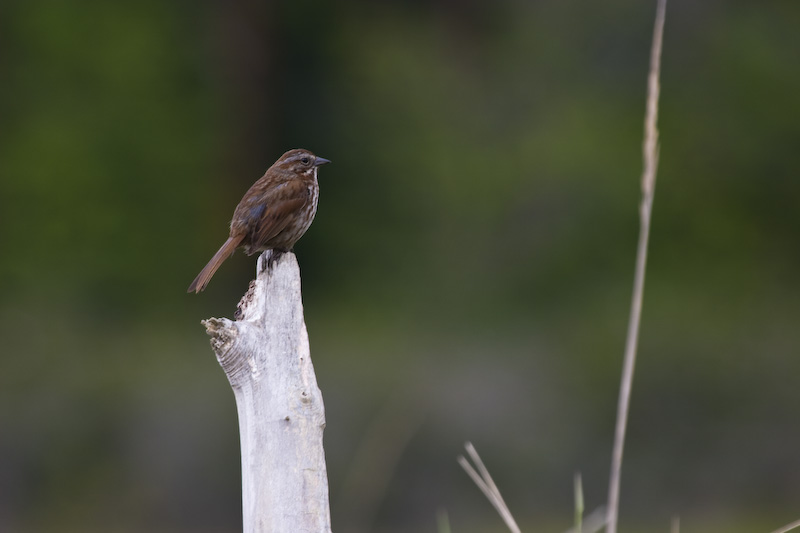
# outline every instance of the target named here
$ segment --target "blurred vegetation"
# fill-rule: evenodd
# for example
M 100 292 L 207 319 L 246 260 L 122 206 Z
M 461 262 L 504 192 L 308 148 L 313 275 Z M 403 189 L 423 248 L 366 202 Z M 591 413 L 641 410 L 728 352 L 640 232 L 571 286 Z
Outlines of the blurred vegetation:
M 318 2 L 74 2 L 11 0 L 0 4 L 0 328 L 3 340 L 0 385 L 0 531 L 237 531 L 240 527 L 238 435 L 232 396 L 198 322 L 209 316 L 230 316 L 253 274 L 254 259 L 239 254 L 225 265 L 202 296 L 186 295 L 184 289 L 227 235 L 226 224 L 243 191 L 286 149 L 304 146 L 335 162 L 321 172 L 321 201 L 316 223 L 296 248 L 303 273 L 307 323 L 328 419 L 326 440 L 335 531 L 435 531 L 437 510 L 446 507 L 453 532 L 503 531 L 499 519 L 454 461 L 464 440 L 473 440 L 524 530 L 564 531 L 571 523 L 573 471 L 583 471 L 587 510 L 604 502 L 636 236 L 642 118 L 654 3 L 640 2 Z M 680 514 L 682 531 L 769 531 L 798 517 L 800 366 L 800 225 L 799 136 L 798 2 L 675 2 L 668 6 L 662 76 L 661 150 L 640 352 L 623 474 L 621 529 L 662 532 Z M 391 437 L 406 445 L 370 449 Z

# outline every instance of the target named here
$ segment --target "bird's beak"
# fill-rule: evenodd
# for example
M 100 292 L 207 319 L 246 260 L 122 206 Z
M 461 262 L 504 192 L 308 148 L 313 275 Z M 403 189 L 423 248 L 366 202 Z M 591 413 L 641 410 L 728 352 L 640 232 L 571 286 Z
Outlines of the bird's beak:
M 331 161 L 327 159 L 320 157 L 316 157 L 315 161 L 314 166 L 319 166 L 330 163 Z

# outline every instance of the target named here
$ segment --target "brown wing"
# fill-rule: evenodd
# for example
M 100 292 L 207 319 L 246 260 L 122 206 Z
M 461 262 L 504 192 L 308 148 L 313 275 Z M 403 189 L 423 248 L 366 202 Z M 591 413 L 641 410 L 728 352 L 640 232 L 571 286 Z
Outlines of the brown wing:
M 265 246 L 269 247 L 271 243 L 299 214 L 308 201 L 307 193 L 301 197 L 287 198 L 267 207 L 258 224 L 254 229 L 252 235 L 252 243 L 260 247 Z

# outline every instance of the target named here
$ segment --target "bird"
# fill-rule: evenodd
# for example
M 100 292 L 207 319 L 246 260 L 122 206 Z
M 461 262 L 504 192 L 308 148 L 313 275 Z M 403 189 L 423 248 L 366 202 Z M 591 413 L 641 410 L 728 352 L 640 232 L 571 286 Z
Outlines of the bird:
M 241 246 L 248 255 L 271 249 L 280 252 L 290 251 L 298 240 L 306 233 L 316 214 L 319 196 L 318 167 L 331 162 L 304 149 L 294 149 L 286 152 L 247 191 L 235 209 L 230 225 L 229 237 L 189 286 L 187 293 L 203 291 L 220 265 Z

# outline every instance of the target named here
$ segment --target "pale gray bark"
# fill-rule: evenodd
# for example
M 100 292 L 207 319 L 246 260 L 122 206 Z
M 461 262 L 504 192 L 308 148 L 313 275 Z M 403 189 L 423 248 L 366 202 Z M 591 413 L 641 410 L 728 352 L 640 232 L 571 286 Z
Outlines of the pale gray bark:
M 323 401 L 311 361 L 307 332 L 303 317 L 300 274 L 297 261 L 293 253 L 281 254 L 268 268 L 267 251 L 258 260 L 258 275 L 239 304 L 235 320 L 213 318 L 203 321 L 218 359 L 233 389 L 238 410 L 242 458 L 243 515 L 245 533 L 324 533 L 331 532 L 327 475 L 323 446 L 325 419 Z

